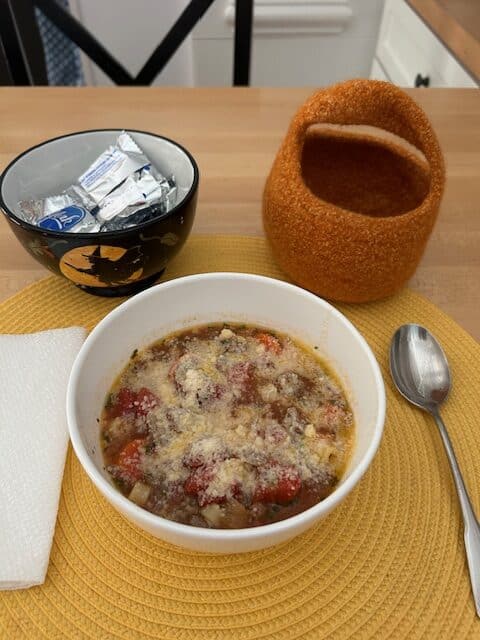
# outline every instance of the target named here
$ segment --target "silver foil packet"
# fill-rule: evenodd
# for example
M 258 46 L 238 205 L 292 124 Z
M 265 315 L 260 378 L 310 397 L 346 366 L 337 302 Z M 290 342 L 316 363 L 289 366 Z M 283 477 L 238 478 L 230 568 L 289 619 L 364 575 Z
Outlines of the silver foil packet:
M 161 175 L 149 164 L 128 178 L 116 189 L 103 200 L 99 207 L 96 217 L 102 224 L 102 230 L 110 230 L 129 227 L 139 224 L 140 217 L 144 222 L 149 218 L 168 212 L 176 202 L 176 184 L 173 176 L 167 179 Z M 145 212 L 140 216 L 134 216 L 139 210 Z
M 82 232 L 95 232 L 100 230 L 100 224 L 90 212 L 96 206 L 93 201 L 74 184 L 61 194 L 47 197 L 36 200 L 22 201 L 19 204 L 25 220 L 30 223 L 44 229 L 57 231 Z
M 174 176 L 166 178 L 156 170 L 128 133 L 122 132 L 117 139 L 78 179 L 78 183 L 67 188 L 60 194 L 32 200 L 20 201 L 19 206 L 23 217 L 26 221 L 46 229 L 73 232 L 91 232 L 116 230 L 132 227 L 151 218 L 167 213 L 177 202 L 177 189 Z
M 158 200 L 160 188 L 146 196 L 146 200 L 145 204 L 130 207 L 123 215 L 119 215 L 105 222 L 101 227 L 101 231 L 111 231 L 129 228 L 136 226 L 154 217 L 164 215 L 170 211 L 175 205 L 177 197 L 177 189 L 175 181 L 172 175 L 170 178 L 164 180 L 161 187 L 161 198 Z

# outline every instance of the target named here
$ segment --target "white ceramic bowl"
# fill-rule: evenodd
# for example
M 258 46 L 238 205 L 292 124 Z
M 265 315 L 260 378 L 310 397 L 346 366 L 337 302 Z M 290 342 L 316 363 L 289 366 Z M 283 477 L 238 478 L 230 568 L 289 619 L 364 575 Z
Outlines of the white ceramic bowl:
M 253 275 L 229 273 L 211 273 L 180 278 L 154 287 L 133 297 L 108 314 L 95 328 L 86 340 L 73 365 L 67 393 L 67 417 L 73 447 L 84 469 L 105 498 L 128 519 L 146 531 L 171 543 L 204 552 L 229 553 L 252 551 L 279 543 L 300 534 L 326 515 L 345 498 L 362 477 L 374 457 L 382 436 L 385 413 L 385 390 L 378 364 L 365 340 L 345 317 L 327 302 L 295 286 L 276 280 Z M 246 322 L 267 326 L 287 333 L 319 348 L 319 352 L 333 367 L 343 384 L 354 413 L 356 429 L 355 445 L 347 470 L 334 492 L 321 502 L 301 513 L 283 521 L 252 528 L 233 530 L 219 530 L 199 528 L 170 521 L 142 509 L 123 496 L 113 485 L 104 469 L 99 442 L 98 418 L 106 395 L 114 379 L 125 365 L 134 349 L 145 346 L 171 332 L 194 325 L 224 320 Z

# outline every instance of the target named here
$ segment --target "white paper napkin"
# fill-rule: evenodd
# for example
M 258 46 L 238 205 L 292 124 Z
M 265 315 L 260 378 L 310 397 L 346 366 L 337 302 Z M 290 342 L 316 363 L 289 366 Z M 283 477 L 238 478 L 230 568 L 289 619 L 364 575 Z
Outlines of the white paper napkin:
M 23 335 L 0 335 L 0 589 L 24 588 L 43 583 L 46 575 L 56 518 L 68 439 L 65 402 L 68 378 L 73 361 L 87 334 L 83 328 L 74 327 Z

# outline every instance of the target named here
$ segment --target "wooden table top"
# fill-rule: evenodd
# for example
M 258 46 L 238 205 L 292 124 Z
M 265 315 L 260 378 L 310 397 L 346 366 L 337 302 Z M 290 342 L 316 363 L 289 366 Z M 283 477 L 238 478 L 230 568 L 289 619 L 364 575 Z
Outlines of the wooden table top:
M 477 0 L 407 0 L 408 3 L 455 56 L 458 60 L 475 79 L 480 83 L 480 5 Z
M 46 139 L 69 132 L 93 128 L 137 128 L 164 134 L 182 143 L 193 153 L 200 167 L 201 175 L 198 209 L 193 232 L 261 235 L 261 196 L 264 183 L 277 149 L 293 113 L 313 89 L 149 88 L 90 88 L 0 88 L 0 169 L 23 150 Z M 447 186 L 439 218 L 421 263 L 410 285 L 444 310 L 476 338 L 480 340 L 480 91 L 473 89 L 421 89 L 409 91 L 428 113 L 442 145 L 447 165 Z M 2 216 L 0 220 L 0 301 L 48 273 L 20 247 Z

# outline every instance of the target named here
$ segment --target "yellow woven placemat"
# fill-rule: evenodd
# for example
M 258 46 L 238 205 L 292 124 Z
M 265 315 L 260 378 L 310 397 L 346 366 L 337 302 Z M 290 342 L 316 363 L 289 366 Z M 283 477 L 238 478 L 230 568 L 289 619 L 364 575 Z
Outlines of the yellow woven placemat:
M 443 412 L 477 511 L 480 506 L 480 424 L 478 420 L 480 377 L 480 346 L 449 318 L 420 296 L 406 290 L 391 300 L 360 306 L 338 306 L 364 334 L 382 366 L 387 388 L 388 414 L 383 441 L 374 462 L 356 490 L 327 519 L 297 539 L 263 551 L 240 555 L 221 556 L 197 554 L 160 542 L 127 522 L 100 496 L 82 470 L 71 450 L 68 454 L 56 530 L 47 579 L 44 586 L 0 594 L 0 639 L 105 638 L 219 639 L 363 638 L 480 638 L 480 622 L 475 617 L 464 554 L 460 515 L 449 471 L 434 424 L 427 416 L 412 408 L 394 392 L 387 370 L 387 348 L 394 328 L 411 320 L 427 325 L 441 341 L 451 363 L 454 387 Z M 91 328 L 119 301 L 90 297 L 60 278 L 51 277 L 34 284 L 0 305 L 0 331 L 17 333 L 78 324 Z M 282 278 L 262 238 L 194 236 L 167 271 L 166 278 L 199 272 L 222 270 L 251 272 Z

